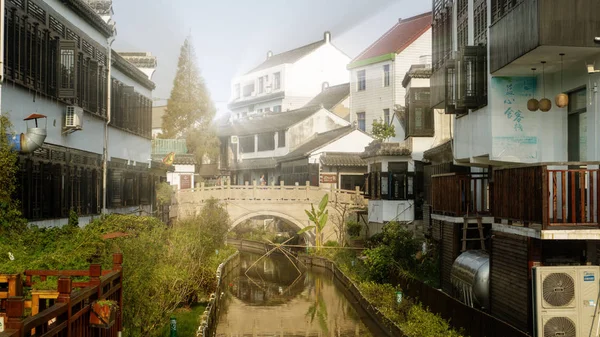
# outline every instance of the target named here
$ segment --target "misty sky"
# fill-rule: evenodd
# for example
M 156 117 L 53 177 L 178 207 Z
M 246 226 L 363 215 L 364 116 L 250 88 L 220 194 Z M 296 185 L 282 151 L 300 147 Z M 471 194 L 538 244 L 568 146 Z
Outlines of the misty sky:
M 255 1 L 237 0 L 113 0 L 118 35 L 113 47 L 116 51 L 149 51 L 158 58 L 158 68 L 153 78 L 157 85 L 154 98 L 169 98 L 180 49 L 186 35 L 191 34 L 198 58 L 197 62 L 214 100 L 218 103 L 227 101 L 230 94 L 230 82 L 233 76 L 247 71 L 264 60 L 269 49 L 277 53 L 322 39 L 324 31 L 329 30 L 332 34 L 332 42 L 351 57 L 355 56 L 395 24 L 399 18 L 406 18 L 431 10 L 431 1 L 391 0 L 261 0 Z

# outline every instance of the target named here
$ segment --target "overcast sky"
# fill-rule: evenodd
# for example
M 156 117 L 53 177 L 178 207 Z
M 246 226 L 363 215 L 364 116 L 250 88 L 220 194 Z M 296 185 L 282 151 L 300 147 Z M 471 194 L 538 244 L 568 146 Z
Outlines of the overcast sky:
M 113 47 L 116 51 L 149 51 L 158 58 L 158 67 L 153 79 L 158 86 L 154 93 L 154 98 L 169 98 L 180 49 L 186 36 L 191 33 L 201 71 L 213 98 L 217 103 L 227 101 L 230 94 L 230 81 L 237 74 L 245 72 L 264 60 L 269 49 L 277 53 L 323 39 L 323 32 L 329 30 L 332 35 L 332 42 L 348 55 L 354 57 L 395 24 L 399 18 L 406 18 L 431 10 L 431 1 L 390 0 L 164 0 L 113 0 L 118 35 Z

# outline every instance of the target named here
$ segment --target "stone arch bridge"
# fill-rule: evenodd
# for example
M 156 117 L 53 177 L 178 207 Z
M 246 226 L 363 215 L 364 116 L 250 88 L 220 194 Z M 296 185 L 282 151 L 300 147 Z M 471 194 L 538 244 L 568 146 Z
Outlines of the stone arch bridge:
M 247 220 L 266 216 L 277 217 L 301 229 L 311 225 L 305 211 L 311 208 L 311 203 L 317 206 L 325 194 L 329 194 L 329 203 L 328 207 L 330 216 L 337 213 L 334 209 L 336 205 L 341 206 L 346 205 L 353 208 L 367 207 L 367 201 L 359 190 L 346 190 L 308 186 L 248 186 L 225 185 L 221 186 L 207 187 L 202 186 L 198 188 L 176 191 L 176 204 L 172 208 L 171 217 L 182 219 L 199 214 L 206 201 L 213 198 L 223 202 L 229 214 L 231 221 L 230 230 Z M 335 240 L 335 234 L 331 222 L 326 227 L 323 233 L 325 240 Z

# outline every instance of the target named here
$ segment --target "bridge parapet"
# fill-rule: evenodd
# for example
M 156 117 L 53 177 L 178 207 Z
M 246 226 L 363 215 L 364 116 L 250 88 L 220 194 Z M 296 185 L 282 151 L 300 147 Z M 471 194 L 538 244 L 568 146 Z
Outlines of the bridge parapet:
M 325 194 L 329 194 L 330 203 L 355 204 L 355 205 L 366 206 L 366 200 L 363 194 L 358 188 L 355 190 L 348 190 L 316 187 L 308 185 L 304 186 L 286 186 L 282 185 L 278 186 L 236 185 L 226 185 L 206 187 L 202 184 L 199 188 L 183 190 L 177 192 L 177 204 L 201 203 L 212 198 L 220 200 L 231 200 L 266 201 L 295 202 L 299 201 L 313 203 L 317 203 L 322 199 Z

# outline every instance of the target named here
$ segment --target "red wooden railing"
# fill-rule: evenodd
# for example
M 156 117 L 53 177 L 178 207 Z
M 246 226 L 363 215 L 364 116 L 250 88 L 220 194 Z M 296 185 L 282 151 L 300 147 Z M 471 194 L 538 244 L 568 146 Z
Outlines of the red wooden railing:
M 433 175 L 431 179 L 431 187 L 430 202 L 434 213 L 456 216 L 460 216 L 482 214 L 486 214 L 490 212 L 490 188 L 487 173 L 456 174 L 452 173 L 448 174 Z
M 541 224 L 543 229 L 556 228 L 560 226 L 597 226 L 599 217 L 598 201 L 600 200 L 599 181 L 599 169 L 566 169 L 562 170 L 550 169 L 546 166 L 513 168 L 496 170 L 494 174 L 493 215 L 498 218 L 521 222 L 525 225 L 534 224 Z
M 55 304 L 33 316 L 24 318 L 25 301 L 22 296 L 15 296 L 8 298 L 6 305 L 6 312 L 7 318 L 5 336 L 16 337 L 37 336 L 52 337 L 56 336 L 75 337 L 88 337 L 92 336 L 113 337 L 118 336 L 118 332 L 122 331 L 122 314 L 121 310 L 123 306 L 122 293 L 122 254 L 113 254 L 113 270 L 103 272 L 99 264 L 92 264 L 88 271 L 26 271 L 27 282 L 31 283 L 30 276 L 59 276 L 58 285 L 59 296 Z M 120 304 L 115 323 L 112 327 L 105 329 L 94 328 L 90 326 L 90 313 L 92 302 L 103 299 L 113 300 Z M 75 290 L 70 276 L 88 276 L 90 281 L 80 285 L 85 287 Z

